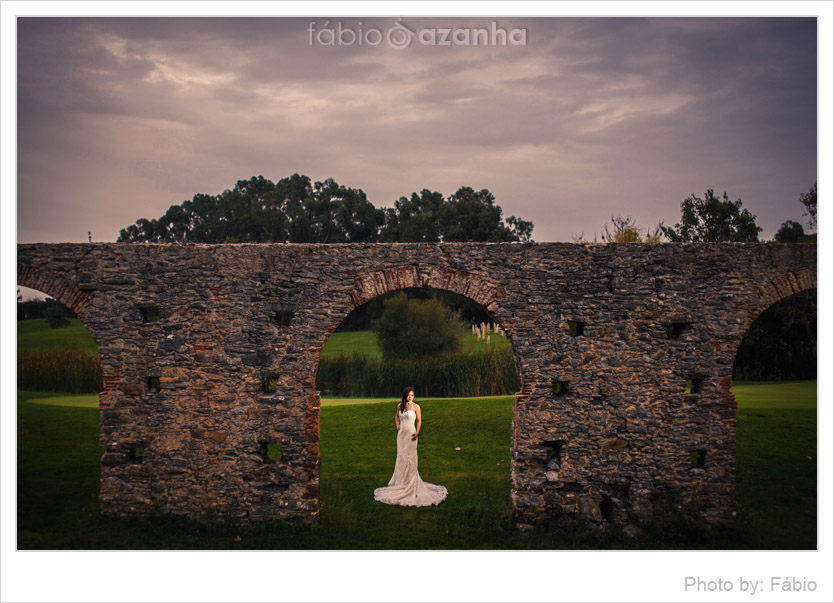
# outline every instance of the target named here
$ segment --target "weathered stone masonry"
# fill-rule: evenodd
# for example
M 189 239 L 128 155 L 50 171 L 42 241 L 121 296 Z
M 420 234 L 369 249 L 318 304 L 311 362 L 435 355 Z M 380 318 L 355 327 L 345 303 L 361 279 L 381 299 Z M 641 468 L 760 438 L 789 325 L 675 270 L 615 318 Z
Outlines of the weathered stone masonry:
M 510 336 L 522 387 L 516 397 L 512 442 L 512 501 L 518 523 L 530 523 L 566 514 L 620 524 L 651 516 L 658 493 L 674 494 L 685 508 L 715 524 L 729 521 L 733 512 L 735 402 L 730 389 L 732 365 L 739 341 L 756 316 L 779 299 L 816 286 L 816 246 L 803 245 L 717 244 L 470 244 L 240 245 L 34 244 L 18 245 L 18 284 L 46 292 L 76 310 L 97 341 L 106 384 L 101 399 L 101 511 L 111 515 L 173 514 L 309 522 L 318 516 L 319 436 L 319 396 L 314 387 L 317 364 L 326 339 L 353 308 L 377 296 L 404 287 L 428 286 L 460 293 L 484 305 Z M 266 447 L 281 444 L 282 458 L 271 462 Z

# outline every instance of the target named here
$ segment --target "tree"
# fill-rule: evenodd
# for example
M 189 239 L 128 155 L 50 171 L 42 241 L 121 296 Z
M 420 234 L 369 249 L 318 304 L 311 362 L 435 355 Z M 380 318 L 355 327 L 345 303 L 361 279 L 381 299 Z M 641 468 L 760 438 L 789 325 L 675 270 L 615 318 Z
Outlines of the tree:
M 440 193 L 423 189 L 419 194 L 415 192 L 409 197 L 402 196 L 394 203 L 394 207 L 385 210 L 385 221 L 383 230 L 380 237 L 383 242 L 440 242 L 443 233 L 440 223 L 440 212 L 445 200 Z
M 758 234 L 762 229 L 756 225 L 755 218 L 748 210 L 742 208 L 742 200 L 731 201 L 725 191 L 722 200 L 715 196 L 713 189 L 707 189 L 704 200 L 692 194 L 681 203 L 681 222 L 672 227 L 660 226 L 661 231 L 671 242 L 758 242 Z
M 60 304 L 49 304 L 44 311 L 44 315 L 50 328 L 53 329 L 66 327 L 70 325 L 70 322 L 65 311 L 63 306 Z
M 19 301 L 17 305 L 17 321 L 44 318 L 46 318 L 50 308 L 55 307 L 59 308 L 59 311 L 53 311 L 53 314 L 57 317 L 59 313 L 68 318 L 77 318 L 76 314 L 68 308 L 53 298 L 49 297 L 42 300 L 32 299 L 25 301 Z
M 384 301 L 382 313 L 372 324 L 372 329 L 376 335 L 378 344 L 385 358 L 417 357 L 435 355 L 456 350 L 460 345 L 460 339 L 464 328 L 458 317 L 437 299 L 410 299 L 401 291 Z
M 805 236 L 804 228 L 801 224 L 792 220 L 788 220 L 781 225 L 774 238 L 775 241 L 785 243 L 795 243 L 801 241 Z
M 443 240 L 449 242 L 462 242 L 466 241 L 487 242 L 514 241 L 515 237 L 502 221 L 502 209 L 494 204 L 494 196 L 486 189 L 477 192 L 470 187 L 462 187 L 447 199 L 440 212 L 443 234 Z
M 800 194 L 800 201 L 805 207 L 807 213 L 803 214 L 804 215 L 809 216 L 809 228 L 815 228 L 817 221 L 817 185 L 816 181 L 807 194 L 805 193 Z
M 533 226 L 531 222 L 512 216 L 502 221 L 502 208 L 495 204 L 494 195 L 487 189 L 476 191 L 470 187 L 462 187 L 446 199 L 441 194 L 424 189 L 419 193 L 412 193 L 411 197 L 402 197 L 394 203 L 394 207 L 386 210 L 385 221 L 380 240 L 387 242 L 476 242 L 531 241 Z
M 261 176 L 238 181 L 234 188 L 217 195 L 196 194 L 191 200 L 172 207 L 158 220 L 139 219 L 135 224 L 121 231 L 118 242 L 176 242 L 187 241 L 200 243 L 251 242 L 259 243 L 272 242 L 312 243 L 376 241 L 385 215 L 368 201 L 363 191 L 342 186 L 330 179 L 312 184 L 308 177 L 296 174 L 275 184 Z

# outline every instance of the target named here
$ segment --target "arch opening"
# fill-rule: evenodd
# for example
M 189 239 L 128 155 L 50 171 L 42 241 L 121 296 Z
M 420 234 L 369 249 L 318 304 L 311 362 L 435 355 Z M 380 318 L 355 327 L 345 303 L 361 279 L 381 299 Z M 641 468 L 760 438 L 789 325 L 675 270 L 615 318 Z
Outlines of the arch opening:
M 816 416 L 816 289 L 806 289 L 777 299 L 750 321 L 733 359 L 732 393 L 736 402 L 735 481 L 736 509 L 740 524 L 747 527 L 768 548 L 802 549 L 816 548 L 817 471 L 816 452 L 817 423 Z
M 17 456 L 18 548 L 63 548 L 67 534 L 98 512 L 102 455 L 105 449 L 101 447 L 100 394 L 104 387 L 99 347 L 83 317 L 44 290 L 34 289 L 30 280 L 19 286 L 17 334 L 17 389 L 18 443 Z M 65 286 L 63 299 L 80 299 Z
M 359 304 L 335 326 L 324 345 L 316 366 L 316 393 L 320 401 L 320 520 L 327 525 L 372 521 L 378 514 L 393 518 L 408 508 L 385 505 L 374 500 L 374 489 L 387 485 L 394 469 L 397 437 L 394 417 L 404 386 L 414 387 L 422 410 L 423 425 L 419 439 L 419 472 L 424 481 L 448 487 L 449 499 L 419 519 L 442 519 L 433 529 L 467 530 L 481 526 L 482 521 L 511 522 L 510 477 L 513 408 L 520 385 L 519 369 L 511 339 L 492 309 L 454 290 L 422 286 L 392 288 Z M 461 321 L 459 346 L 436 354 L 392 356 L 383 350 L 372 327 L 386 313 L 386 303 L 400 296 L 418 303 L 440 303 Z M 459 514 L 463 511 L 479 518 L 477 527 L 460 525 Z

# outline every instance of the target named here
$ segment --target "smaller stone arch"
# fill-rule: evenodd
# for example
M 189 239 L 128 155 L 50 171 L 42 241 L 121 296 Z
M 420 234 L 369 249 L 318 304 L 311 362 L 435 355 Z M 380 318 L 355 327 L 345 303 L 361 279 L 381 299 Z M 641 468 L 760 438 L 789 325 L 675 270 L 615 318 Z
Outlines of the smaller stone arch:
M 41 291 L 51 296 L 71 310 L 83 320 L 91 303 L 89 292 L 79 290 L 73 282 L 61 276 L 40 270 L 18 263 L 17 278 L 17 285 Z

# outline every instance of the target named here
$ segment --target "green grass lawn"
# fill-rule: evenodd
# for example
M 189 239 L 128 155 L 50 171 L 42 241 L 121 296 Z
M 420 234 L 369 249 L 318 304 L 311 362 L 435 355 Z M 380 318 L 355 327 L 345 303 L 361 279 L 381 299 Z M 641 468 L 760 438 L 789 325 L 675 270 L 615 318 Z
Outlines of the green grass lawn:
M 512 396 L 477 399 L 420 399 L 425 422 L 420 439 L 420 472 L 424 480 L 448 486 L 450 495 L 440 506 L 420 509 L 383 505 L 373 501 L 373 489 L 387 484 L 397 455 L 393 421 L 396 400 L 324 400 L 321 418 L 321 521 L 315 526 L 293 527 L 270 522 L 250 527 L 200 525 L 182 519 L 163 517 L 144 520 L 109 519 L 96 514 L 101 450 L 98 444 L 98 412 L 87 396 L 18 391 L 18 548 L 145 549 L 432 549 L 515 549 L 622 548 L 816 549 L 816 381 L 772 384 L 739 384 L 734 388 L 738 400 L 737 487 L 738 523 L 734 529 L 719 533 L 685 532 L 683 536 L 656 530 L 641 538 L 631 539 L 618 530 L 600 531 L 577 528 L 546 528 L 522 532 L 512 527 L 509 474 Z
M 733 392 L 736 398 L 739 409 L 755 408 L 760 409 L 817 409 L 817 381 L 779 382 L 749 382 L 741 381 L 733 383 Z
M 371 331 L 354 331 L 350 332 L 334 332 L 327 341 L 322 351 L 322 356 L 343 354 L 347 355 L 362 354 L 374 358 L 381 358 L 381 353 L 377 345 L 375 334 Z M 466 331 L 462 338 L 462 350 L 467 351 L 510 346 L 509 339 L 502 334 L 490 333 L 490 341 L 488 345 L 485 339 L 479 339 L 469 331 Z
M 48 326 L 46 319 L 32 319 L 17 322 L 17 350 L 40 350 L 57 349 L 69 347 L 80 347 L 97 356 L 98 354 L 97 347 L 90 333 L 79 319 L 72 318 L 68 327 L 52 329 Z
M 732 387 L 738 403 L 737 420 L 736 495 L 739 526 L 750 536 L 750 548 L 816 549 L 817 491 L 817 410 L 816 381 L 798 382 L 739 382 Z

